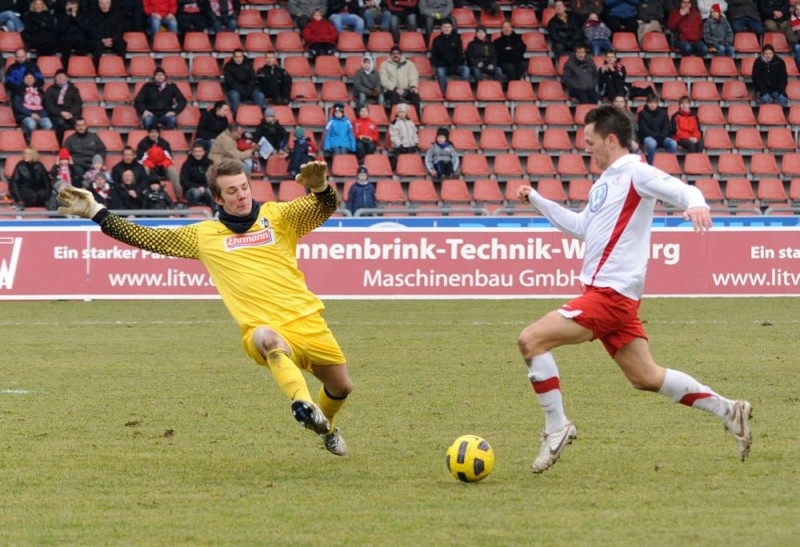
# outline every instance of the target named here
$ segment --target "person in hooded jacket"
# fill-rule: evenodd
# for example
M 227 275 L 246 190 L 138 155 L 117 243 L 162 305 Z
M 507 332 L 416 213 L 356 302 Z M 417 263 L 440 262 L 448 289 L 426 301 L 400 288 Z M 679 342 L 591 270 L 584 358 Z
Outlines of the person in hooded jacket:
M 354 124 L 354 133 L 356 140 L 356 153 L 359 163 L 363 164 L 365 155 L 375 153 L 377 149 L 379 141 L 379 134 L 378 125 L 370 116 L 368 107 L 365 105 L 360 107 L 358 117 Z
M 323 141 L 323 152 L 326 156 L 330 156 L 344 154 L 354 154 L 356 151 L 356 142 L 352 124 L 350 120 L 344 116 L 344 105 L 341 103 L 336 103 L 333 110 L 333 114 L 325 126 L 325 135 Z
M 453 145 L 449 140 L 449 130 L 445 127 L 440 127 L 437 131 L 435 142 L 430 147 L 426 153 L 424 162 L 430 176 L 437 182 L 450 177 L 458 176 L 460 160 L 458 154 Z
M 49 174 L 54 187 L 57 188 L 64 184 L 80 188 L 82 187 L 82 175 L 80 171 L 74 163 L 72 157 L 66 148 L 61 148 L 58 154 L 56 162 L 51 169 Z
M 365 54 L 362 59 L 361 66 L 354 75 L 352 81 L 352 87 L 357 105 L 364 105 L 370 102 L 377 103 L 383 105 L 384 101 L 379 73 L 374 68 L 374 61 L 371 55 Z
M 377 207 L 376 198 L 376 184 L 370 181 L 367 168 L 362 165 L 358 170 L 356 180 L 354 184 L 350 186 L 347 203 L 347 207 L 351 214 L 355 215 L 359 209 L 373 209 Z
M 777 103 L 784 107 L 788 107 L 788 99 L 786 93 L 788 78 L 785 62 L 776 54 L 773 45 L 768 44 L 762 47 L 762 53 L 754 63 L 752 73 L 752 81 L 761 104 Z

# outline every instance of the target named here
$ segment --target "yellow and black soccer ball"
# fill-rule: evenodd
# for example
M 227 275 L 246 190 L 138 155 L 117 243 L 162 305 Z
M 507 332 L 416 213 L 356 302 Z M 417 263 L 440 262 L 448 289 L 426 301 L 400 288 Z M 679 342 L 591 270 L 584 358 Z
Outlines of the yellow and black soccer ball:
M 456 439 L 446 452 L 446 465 L 453 477 L 463 482 L 477 482 L 488 476 L 493 467 L 495 458 L 493 449 L 485 439 L 475 435 L 465 435 Z

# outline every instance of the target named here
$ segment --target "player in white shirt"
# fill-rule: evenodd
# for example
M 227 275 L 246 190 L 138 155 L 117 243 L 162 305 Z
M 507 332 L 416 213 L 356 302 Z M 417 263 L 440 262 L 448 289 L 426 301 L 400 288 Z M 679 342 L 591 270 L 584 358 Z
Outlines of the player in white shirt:
M 542 473 L 557 461 L 562 451 L 576 436 L 576 427 L 567 419 L 563 406 L 558 369 L 551 350 L 560 346 L 600 339 L 608 352 L 635 388 L 664 394 L 674 401 L 709 412 L 717 416 L 736 440 L 739 457 L 744 462 L 752 442 L 749 424 L 751 405 L 747 401 L 726 399 L 683 372 L 663 368 L 654 361 L 638 313 L 644 284 L 654 206 L 658 199 L 685 209 L 684 216 L 699 233 L 709 230 L 712 223 L 708 207 L 700 191 L 641 161 L 640 156 L 629 153 L 631 129 L 630 119 L 611 105 L 593 109 L 585 118 L 585 150 L 604 171 L 592 187 L 586 208 L 578 213 L 544 198 L 530 187 L 520 187 L 517 194 L 521 202 L 531 204 L 560 230 L 585 242 L 585 254 L 580 278 L 583 285 L 583 294 L 525 328 L 519 336 L 518 345 L 528 367 L 528 376 L 545 415 L 545 425 L 539 453 L 532 465 L 533 472 Z

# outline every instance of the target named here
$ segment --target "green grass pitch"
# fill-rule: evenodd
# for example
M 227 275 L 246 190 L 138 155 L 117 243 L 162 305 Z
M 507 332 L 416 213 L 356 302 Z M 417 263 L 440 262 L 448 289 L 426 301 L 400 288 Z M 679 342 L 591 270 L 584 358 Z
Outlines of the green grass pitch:
M 0 545 L 27 545 L 796 545 L 800 534 L 800 377 L 797 358 L 800 299 L 645 299 L 641 312 L 658 363 L 687 371 L 725 396 L 748 398 L 754 406 L 752 453 L 745 464 L 737 460 L 734 441 L 714 417 L 631 388 L 598 342 L 556 350 L 568 416 L 577 424 L 578 437 L 554 468 L 539 476 L 529 472 L 543 421 L 515 345 L 521 328 L 562 302 L 553 300 L 473 301 L 328 301 L 325 315 L 347 355 L 357 389 L 338 420 L 351 451 L 342 459 L 323 451 L 319 439 L 293 422 L 287 403 L 266 371 L 247 360 L 240 346 L 238 330 L 219 301 L 3 303 L 0 334 Z M 460 484 L 448 474 L 444 462 L 446 447 L 461 434 L 483 435 L 494 447 L 497 462 L 491 475 L 480 484 Z M 309 378 L 314 395 L 320 385 Z

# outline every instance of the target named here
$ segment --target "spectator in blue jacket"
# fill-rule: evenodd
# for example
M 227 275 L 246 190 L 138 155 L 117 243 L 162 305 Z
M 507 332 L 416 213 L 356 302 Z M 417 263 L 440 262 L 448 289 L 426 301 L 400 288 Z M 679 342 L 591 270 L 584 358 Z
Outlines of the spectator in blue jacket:
M 334 108 L 333 115 L 328 121 L 325 128 L 325 134 L 323 142 L 323 152 L 325 156 L 329 156 L 345 154 L 354 154 L 356 150 L 356 143 L 353 128 L 351 121 L 344 116 L 344 105 L 341 103 L 335 103 Z
M 605 10 L 603 19 L 612 32 L 624 31 L 637 33 L 638 28 L 637 7 L 641 0 L 604 0 L 604 7 Z
M 5 85 L 7 93 L 11 96 L 21 93 L 24 89 L 23 79 L 26 73 L 31 73 L 35 76 L 37 85 L 44 86 L 44 78 L 37 64 L 36 60 L 29 58 L 28 53 L 24 48 L 18 48 L 15 52 L 14 57 L 15 61 L 7 66 L 5 77 Z
M 376 187 L 374 183 L 370 181 L 367 168 L 362 165 L 358 170 L 357 177 L 355 183 L 350 187 L 347 204 L 348 209 L 354 216 L 359 209 L 369 209 L 376 208 Z

